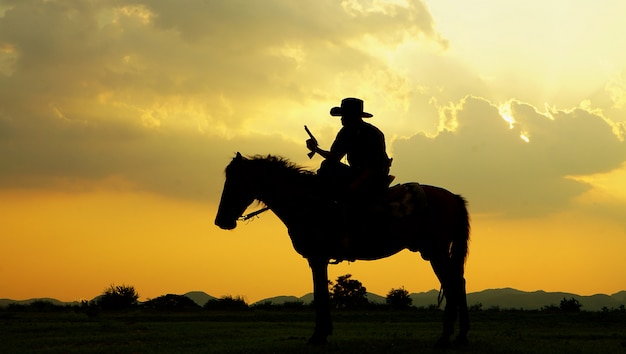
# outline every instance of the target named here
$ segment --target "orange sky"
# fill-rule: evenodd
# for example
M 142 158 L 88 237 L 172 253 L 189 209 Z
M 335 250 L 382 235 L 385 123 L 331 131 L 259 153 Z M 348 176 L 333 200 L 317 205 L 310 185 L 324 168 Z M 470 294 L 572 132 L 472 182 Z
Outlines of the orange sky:
M 293 250 L 284 226 L 270 212 L 229 232 L 212 225 L 223 182 L 223 169 L 238 150 L 247 155 L 275 153 L 314 169 L 321 160 L 306 158 L 304 123 L 313 131 L 323 148 L 328 148 L 340 125 L 327 112 L 345 96 L 363 97 L 366 111 L 375 114 L 371 121 L 385 132 L 397 182 L 415 181 L 444 187 L 469 199 L 473 232 L 467 274 L 469 292 L 506 286 L 520 289 L 610 294 L 626 289 L 626 274 L 622 266 L 626 240 L 626 75 L 625 4 L 606 1 L 574 5 L 566 1 L 482 2 L 479 9 L 453 1 L 310 1 L 295 7 L 291 1 L 184 3 L 162 1 L 108 2 L 58 1 L 0 2 L 0 298 L 54 297 L 66 301 L 95 298 L 111 283 L 134 285 L 143 300 L 165 294 L 202 290 L 214 296 L 242 295 L 250 302 L 277 295 L 303 295 L 313 290 L 307 262 Z M 330 266 L 330 278 L 349 273 L 371 291 L 384 296 L 390 289 L 403 286 L 412 293 L 440 287 L 429 266 L 419 255 L 406 251 L 388 259 Z

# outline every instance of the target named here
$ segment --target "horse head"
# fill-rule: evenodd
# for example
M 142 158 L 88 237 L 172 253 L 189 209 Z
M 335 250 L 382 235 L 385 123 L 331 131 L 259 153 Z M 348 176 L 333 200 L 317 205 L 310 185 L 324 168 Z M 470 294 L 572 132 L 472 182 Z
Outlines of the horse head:
M 236 155 L 225 170 L 226 178 L 215 222 L 218 227 L 229 230 L 234 229 L 237 225 L 237 219 L 242 215 L 245 210 L 256 198 L 255 194 L 251 186 L 250 176 L 246 169 L 246 162 L 250 160 L 244 158 L 238 151 Z

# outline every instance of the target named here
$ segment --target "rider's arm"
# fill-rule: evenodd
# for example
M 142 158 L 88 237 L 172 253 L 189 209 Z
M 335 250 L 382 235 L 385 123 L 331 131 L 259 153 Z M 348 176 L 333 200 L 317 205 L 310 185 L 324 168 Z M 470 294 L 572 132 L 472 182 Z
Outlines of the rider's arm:
M 318 145 L 316 140 L 314 139 L 309 139 L 306 141 L 307 147 L 308 149 L 318 154 L 324 158 L 339 161 L 343 156 L 336 153 L 332 151 L 326 150 L 321 149 Z
M 340 157 L 338 156 L 334 153 L 330 151 L 321 149 L 317 144 L 318 143 L 314 140 L 311 139 L 307 140 L 307 147 L 312 151 L 318 154 L 324 158 L 327 159 L 336 160 L 340 160 Z

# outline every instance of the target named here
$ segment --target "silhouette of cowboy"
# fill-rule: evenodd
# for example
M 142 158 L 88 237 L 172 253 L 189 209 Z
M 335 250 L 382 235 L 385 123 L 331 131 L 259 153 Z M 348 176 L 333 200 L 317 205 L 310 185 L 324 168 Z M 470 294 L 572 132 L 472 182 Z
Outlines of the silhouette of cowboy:
M 312 137 L 306 141 L 307 148 L 313 153 L 317 153 L 325 159 L 317 173 L 323 184 L 334 198 L 341 200 L 364 201 L 382 193 L 388 186 L 390 182 L 389 172 L 391 161 L 387 156 L 384 135 L 379 129 L 363 120 L 374 116 L 363 111 L 363 100 L 356 98 L 346 98 L 341 101 L 341 107 L 333 107 L 330 111 L 330 116 L 341 116 L 342 127 L 328 151 L 319 148 L 316 139 Z M 348 166 L 340 161 L 343 156 L 347 157 Z

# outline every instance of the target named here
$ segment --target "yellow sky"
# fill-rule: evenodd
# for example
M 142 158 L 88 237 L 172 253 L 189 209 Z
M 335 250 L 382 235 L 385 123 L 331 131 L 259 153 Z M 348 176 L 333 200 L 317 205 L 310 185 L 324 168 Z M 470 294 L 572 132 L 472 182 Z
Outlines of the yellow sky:
M 569 1 L 480 1 L 480 6 L 451 0 L 419 1 L 260 1 L 28 1 L 0 1 L 0 289 L 0 298 L 54 297 L 63 300 L 92 299 L 112 283 L 134 285 L 143 299 L 165 294 L 201 290 L 215 296 L 244 295 L 250 303 L 274 295 L 304 295 L 312 290 L 308 264 L 293 250 L 284 226 L 269 213 L 230 232 L 212 225 L 223 182 L 223 169 L 238 150 L 247 155 L 274 153 L 315 169 L 321 160 L 306 158 L 304 123 L 310 127 L 324 148 L 329 146 L 340 125 L 327 112 L 345 96 L 363 97 L 372 122 L 385 132 L 397 182 L 415 181 L 442 186 L 469 199 L 473 231 L 467 274 L 469 292 L 498 287 L 609 294 L 626 289 L 626 273 L 621 265 L 626 244 L 626 47 L 625 3 L 607 0 L 573 4 Z M 417 255 L 406 251 L 386 260 L 330 266 L 331 279 L 349 272 L 370 290 L 382 295 L 401 286 L 414 293 L 440 287 L 429 266 Z

